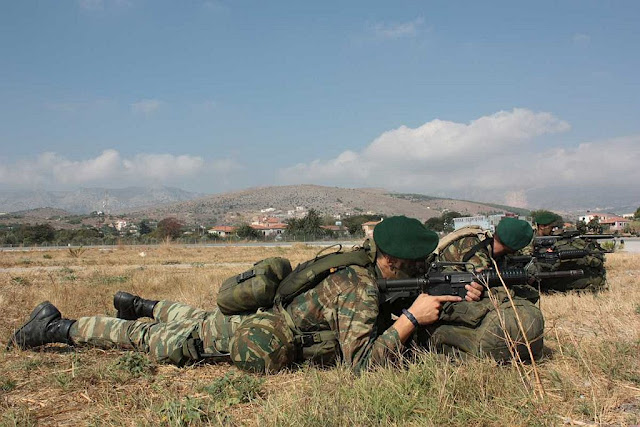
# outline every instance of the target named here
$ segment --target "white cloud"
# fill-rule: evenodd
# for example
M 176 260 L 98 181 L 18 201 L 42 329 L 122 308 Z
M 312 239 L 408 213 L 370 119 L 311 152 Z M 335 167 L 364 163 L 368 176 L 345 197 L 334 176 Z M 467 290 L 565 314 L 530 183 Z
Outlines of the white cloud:
M 178 176 L 189 175 L 197 171 L 203 167 L 204 163 L 202 157 L 197 157 L 185 155 L 176 156 L 169 154 L 138 154 L 132 159 L 123 159 L 122 164 L 127 173 L 133 175 L 140 175 L 146 178 L 158 179 L 161 180 Z
M 378 23 L 374 25 L 373 30 L 377 37 L 388 39 L 396 39 L 406 37 L 415 37 L 418 33 L 424 22 L 424 18 L 420 17 L 408 22 L 388 24 L 382 23 Z
M 96 157 L 82 160 L 71 160 L 55 153 L 49 152 L 43 153 L 33 160 L 23 160 L 9 164 L 7 161 L 0 163 L 0 181 L 4 184 L 17 188 L 40 186 L 48 188 L 57 187 L 68 187 L 72 185 L 105 185 L 118 186 L 145 183 L 165 183 L 177 179 L 196 175 L 204 170 L 205 162 L 201 157 L 188 155 L 156 154 L 138 154 L 130 158 L 123 158 L 118 151 L 109 148 Z M 207 168 L 209 170 L 225 172 L 229 170 L 229 165 L 220 164 Z
M 360 152 L 348 150 L 330 160 L 315 160 L 279 170 L 279 178 L 286 183 L 298 183 L 302 182 L 331 185 L 380 187 L 401 191 L 417 191 L 425 194 L 472 195 L 481 200 L 484 193 L 494 195 L 499 192 L 512 203 L 522 205 L 527 203 L 525 190 L 547 186 L 601 184 L 605 182 L 617 185 L 640 180 L 640 149 L 640 135 L 570 146 L 543 147 L 539 141 L 541 136 L 569 131 L 570 125 L 549 113 L 532 111 L 525 109 L 515 109 L 482 117 L 467 124 L 436 119 L 414 129 L 404 126 L 385 132 Z
M 156 99 L 144 99 L 137 102 L 131 104 L 131 111 L 135 114 L 142 114 L 146 116 L 150 116 L 165 104 L 161 101 Z

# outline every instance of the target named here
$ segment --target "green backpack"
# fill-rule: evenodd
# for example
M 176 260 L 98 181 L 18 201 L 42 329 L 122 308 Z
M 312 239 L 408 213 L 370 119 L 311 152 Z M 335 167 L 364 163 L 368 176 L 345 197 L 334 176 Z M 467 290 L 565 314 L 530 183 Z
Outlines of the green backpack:
M 289 260 L 280 257 L 268 258 L 254 264 L 253 268 L 240 274 L 227 279 L 222 284 L 217 297 L 217 303 L 222 313 L 228 315 L 253 313 L 262 308 L 269 308 L 275 304 L 286 306 L 297 296 L 314 287 L 336 270 L 351 265 L 358 265 L 364 267 L 372 265 L 368 248 L 359 248 L 353 251 L 341 252 L 341 246 L 338 251 L 321 256 L 322 251 L 313 259 L 300 264 L 292 271 Z
M 217 303 L 222 313 L 228 315 L 255 313 L 258 309 L 272 306 L 277 289 L 283 279 L 293 271 L 289 260 L 281 257 L 271 257 L 258 262 L 249 270 L 225 280 L 218 291 Z

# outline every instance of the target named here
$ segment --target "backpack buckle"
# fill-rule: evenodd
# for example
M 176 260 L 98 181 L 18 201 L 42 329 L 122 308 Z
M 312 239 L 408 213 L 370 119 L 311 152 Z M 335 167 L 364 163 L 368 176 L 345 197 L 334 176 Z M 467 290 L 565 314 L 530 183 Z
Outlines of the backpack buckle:
M 300 342 L 303 348 L 304 347 L 309 347 L 315 344 L 321 343 L 323 341 L 322 340 L 319 334 L 311 333 L 307 333 L 309 334 L 304 334 L 300 336 Z
M 237 275 L 236 278 L 236 283 L 240 283 L 256 276 L 255 270 L 251 268 L 251 270 L 246 271 Z

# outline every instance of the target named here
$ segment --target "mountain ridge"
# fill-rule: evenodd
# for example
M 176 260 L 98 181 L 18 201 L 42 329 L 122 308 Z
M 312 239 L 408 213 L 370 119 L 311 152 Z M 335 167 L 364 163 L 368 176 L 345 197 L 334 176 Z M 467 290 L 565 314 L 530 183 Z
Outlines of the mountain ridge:
M 405 193 L 396 193 L 377 188 L 351 188 L 331 187 L 308 184 L 300 185 L 256 187 L 233 192 L 223 193 L 146 209 L 135 210 L 127 213 L 132 216 L 159 219 L 170 216 L 176 217 L 186 222 L 214 222 L 220 224 L 230 224 L 249 221 L 255 217 L 271 215 L 284 216 L 298 207 L 315 210 L 323 214 L 332 215 L 355 215 L 364 213 L 386 215 L 406 215 L 424 220 L 438 216 L 447 211 L 457 211 L 463 214 L 473 215 L 508 211 L 515 212 L 518 208 L 504 209 L 477 202 L 440 198 L 422 195 L 425 199 L 415 200 L 404 198 Z

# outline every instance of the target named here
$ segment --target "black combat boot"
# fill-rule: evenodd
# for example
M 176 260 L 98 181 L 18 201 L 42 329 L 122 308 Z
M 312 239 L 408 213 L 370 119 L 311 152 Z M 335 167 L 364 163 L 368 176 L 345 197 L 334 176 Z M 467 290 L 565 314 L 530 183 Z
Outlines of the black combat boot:
M 114 306 L 117 311 L 117 318 L 128 320 L 135 320 L 141 317 L 148 317 L 153 318 L 153 309 L 158 302 L 159 301 L 144 299 L 126 292 L 120 291 L 114 295 Z
M 15 345 L 23 349 L 31 348 L 40 346 L 50 343 L 56 343 L 73 344 L 69 337 L 69 331 L 75 320 L 63 319 L 59 310 L 47 300 L 37 306 L 32 312 L 28 321 L 14 333 L 7 347 L 8 349 Z

